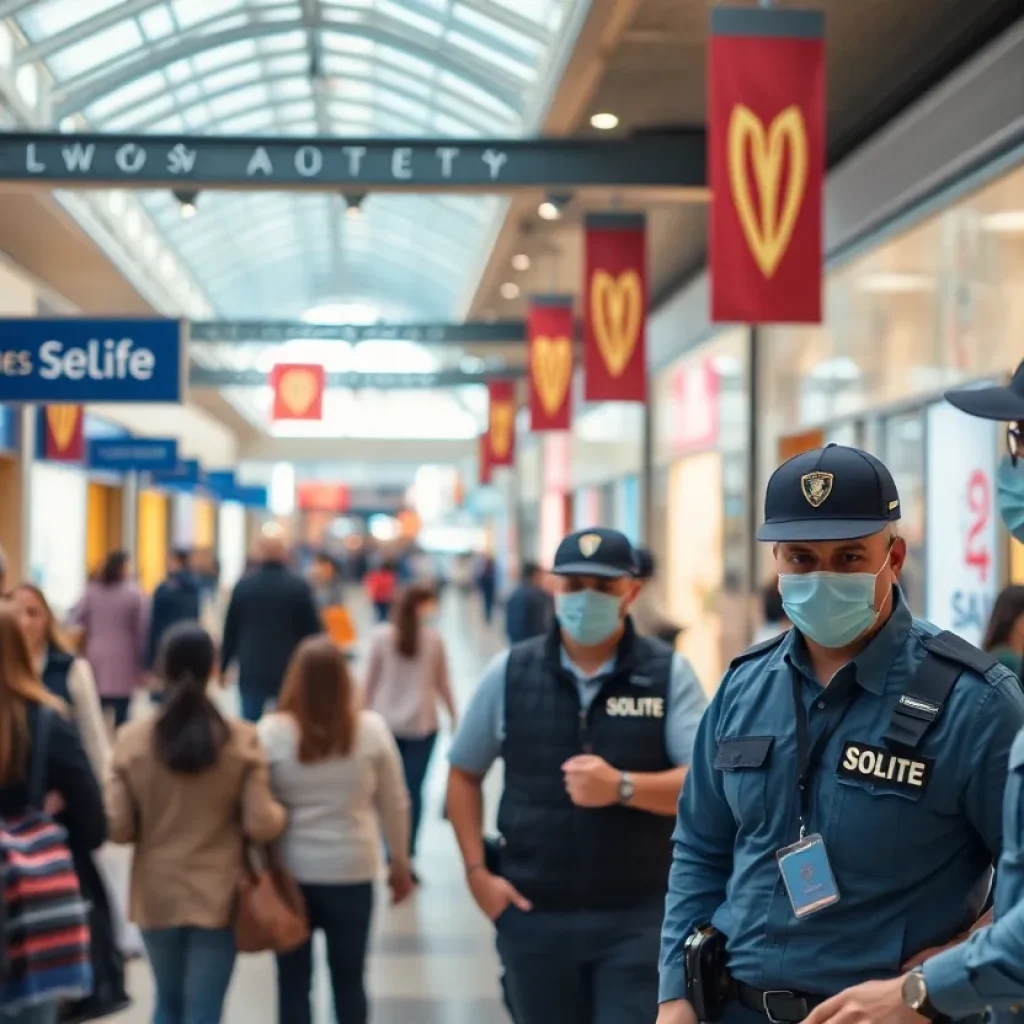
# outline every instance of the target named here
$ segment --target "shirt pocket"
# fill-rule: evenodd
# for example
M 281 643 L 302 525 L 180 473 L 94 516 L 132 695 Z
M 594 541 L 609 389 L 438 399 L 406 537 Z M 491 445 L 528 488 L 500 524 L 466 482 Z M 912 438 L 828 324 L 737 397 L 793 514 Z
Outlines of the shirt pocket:
M 767 778 L 771 751 L 775 738 L 771 736 L 738 736 L 719 739 L 714 762 L 715 770 L 721 772 L 722 784 L 726 799 L 738 824 L 749 831 L 755 829 L 764 822 L 766 815 Z

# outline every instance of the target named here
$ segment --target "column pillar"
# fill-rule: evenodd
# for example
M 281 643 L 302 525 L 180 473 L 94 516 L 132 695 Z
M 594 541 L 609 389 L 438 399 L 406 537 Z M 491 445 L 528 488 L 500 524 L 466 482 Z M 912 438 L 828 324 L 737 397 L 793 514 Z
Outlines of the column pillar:
M 139 475 L 137 471 L 130 471 L 125 474 L 122 491 L 123 497 L 122 520 L 122 534 L 123 548 L 127 552 L 132 563 L 136 564 L 138 560 L 138 516 L 139 494 Z

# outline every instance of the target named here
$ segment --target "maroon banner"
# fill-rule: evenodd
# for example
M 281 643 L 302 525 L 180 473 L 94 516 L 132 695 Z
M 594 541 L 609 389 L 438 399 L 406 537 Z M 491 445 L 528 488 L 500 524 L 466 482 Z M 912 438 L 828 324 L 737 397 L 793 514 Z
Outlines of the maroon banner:
M 489 440 L 489 463 L 491 468 L 513 466 L 515 455 L 515 418 L 516 412 L 513 382 L 508 380 L 489 382 L 489 425 L 487 433 Z
M 322 419 L 322 408 L 325 385 L 325 372 L 323 366 L 312 364 L 279 364 L 274 366 L 270 376 L 270 383 L 274 391 L 272 420 L 303 420 L 318 421 Z
M 489 433 L 483 433 L 479 439 L 479 481 L 480 485 L 489 485 L 492 481 L 493 471 L 490 455 L 490 447 L 491 443 Z
M 589 214 L 586 219 L 586 255 L 584 297 L 584 397 L 586 401 L 646 401 L 647 379 L 645 345 L 647 296 L 646 281 L 646 239 L 644 214 Z
M 571 425 L 571 389 L 574 357 L 573 352 L 574 324 L 572 296 L 537 296 L 532 298 L 527 320 L 529 364 L 531 429 L 535 432 L 569 430 Z
M 710 226 L 711 318 L 713 322 L 818 323 L 822 317 L 822 210 L 825 157 L 825 88 L 823 16 L 816 11 L 716 7 L 712 10 L 708 92 L 709 184 L 712 192 Z
M 62 404 L 45 406 L 45 435 L 43 449 L 44 458 L 57 461 L 81 462 L 85 455 L 83 406 Z

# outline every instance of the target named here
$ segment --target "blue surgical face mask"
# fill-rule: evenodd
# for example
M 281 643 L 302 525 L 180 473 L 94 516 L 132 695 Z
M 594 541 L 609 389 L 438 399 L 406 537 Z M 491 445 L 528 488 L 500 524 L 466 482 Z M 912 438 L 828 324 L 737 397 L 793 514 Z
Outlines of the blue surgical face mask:
M 590 646 L 599 644 L 610 638 L 620 626 L 620 614 L 621 600 L 619 596 L 587 589 L 570 593 L 558 594 L 556 600 L 557 615 L 560 626 L 571 638 L 581 645 Z
M 997 499 L 999 514 L 1008 531 L 1019 541 L 1024 542 L 1024 462 L 1019 462 L 1015 468 L 1009 456 L 1004 456 L 998 469 L 996 482 L 997 486 Z
M 841 648 L 850 644 L 872 627 L 881 613 L 874 607 L 876 579 L 888 564 L 888 551 L 886 561 L 877 573 L 840 573 L 821 571 L 802 574 L 779 574 L 780 592 L 787 617 L 802 634 L 825 648 Z

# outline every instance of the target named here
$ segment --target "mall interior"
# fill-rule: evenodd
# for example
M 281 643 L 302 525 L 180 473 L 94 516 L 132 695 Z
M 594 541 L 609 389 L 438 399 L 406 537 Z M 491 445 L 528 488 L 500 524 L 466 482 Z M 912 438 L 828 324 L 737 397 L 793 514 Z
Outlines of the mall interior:
M 653 589 L 708 697 L 763 624 L 763 589 L 775 572 L 770 546 L 755 543 L 768 477 L 784 459 L 832 442 L 864 448 L 888 465 L 899 487 L 907 561 L 902 588 L 911 611 L 980 645 L 994 599 L 1007 584 L 1024 584 L 1024 550 L 998 522 L 995 482 L 1006 430 L 956 412 L 941 397 L 949 387 L 1006 383 L 1024 354 L 1024 12 L 1018 0 L 737 0 L 737 6 L 776 11 L 812 6 L 824 14 L 825 121 L 820 323 L 722 322 L 711 317 L 711 189 L 705 166 L 711 0 L 0 0 L 0 318 L 0 534 L 6 588 L 32 582 L 66 624 L 112 553 L 127 553 L 130 578 L 148 602 L 180 549 L 215 582 L 208 629 L 219 638 L 226 604 L 268 535 L 285 537 L 295 573 L 308 574 L 317 553 L 332 557 L 352 620 L 352 674 L 361 677 L 374 627 L 366 571 L 414 555 L 414 573 L 442 584 L 439 619 L 457 706 L 467 705 L 488 662 L 506 647 L 502 608 L 527 562 L 548 568 L 564 535 L 601 526 L 619 531 L 655 558 Z M 379 895 L 366 971 L 372 1018 L 378 1024 L 500 1024 L 506 1020 L 492 926 L 473 904 L 444 805 L 449 727 L 445 717 L 427 778 L 416 892 L 398 907 Z M 633 394 L 596 400 L 585 377 L 589 235 L 595 224 L 636 215 L 645 267 L 646 327 Z M 65 380 L 21 378 L 9 355 L 63 335 L 70 346 L 85 338 L 168 341 L 154 379 L 118 384 L 65 356 Z M 572 330 L 559 429 L 537 430 L 529 319 L 549 296 L 564 296 Z M 270 953 L 239 958 L 222 1019 L 230 1023 L 273 1021 L 276 982 Z M 144 956 L 126 964 L 131 1006 L 109 1019 L 126 1024 L 151 1019 L 155 991 Z M 105 847 L 115 906 L 125 901 L 131 848 Z M 324 951 L 316 946 L 314 1020 L 332 1020 Z M 492 822 L 502 781 L 490 774 L 485 813 Z M 155 713 L 143 687 L 133 694 L 133 717 Z M 237 714 L 232 680 L 217 700 Z M 493 585 L 494 616 L 480 595 Z

